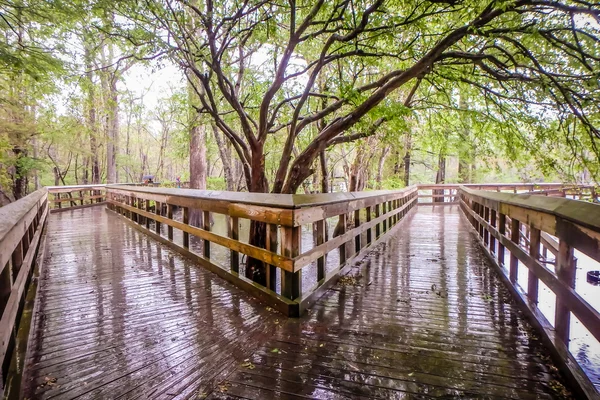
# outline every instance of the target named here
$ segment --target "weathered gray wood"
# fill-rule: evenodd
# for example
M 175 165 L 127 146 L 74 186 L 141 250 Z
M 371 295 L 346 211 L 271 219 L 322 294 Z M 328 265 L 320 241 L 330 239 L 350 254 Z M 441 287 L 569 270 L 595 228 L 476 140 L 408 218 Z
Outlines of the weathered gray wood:
M 510 261 L 510 278 L 513 284 L 517 282 L 518 274 L 518 262 L 519 260 L 516 254 L 511 250 Z M 513 218 L 511 220 L 511 241 L 519 247 L 520 235 L 519 231 L 520 229 L 520 223 L 517 219 Z
M 300 252 L 300 227 L 281 227 L 281 252 L 283 256 L 291 258 L 297 257 Z M 282 271 L 281 278 L 281 293 L 283 297 L 293 300 L 301 297 L 302 293 L 302 269 L 296 272 Z
M 529 253 L 532 258 L 536 260 L 539 260 L 541 234 L 540 230 L 534 227 L 530 227 L 529 246 Z M 528 272 L 528 287 L 527 294 L 531 302 L 537 304 L 538 302 L 539 281 L 533 270 L 529 269 Z
M 0 268 L 4 268 L 12 256 L 14 250 L 26 234 L 31 224 L 36 216 L 41 205 L 46 201 L 48 194 L 46 189 L 43 188 L 17 201 L 0 208 Z M 23 252 L 27 252 L 27 248 L 24 248 Z
M 559 240 L 559 251 L 556 264 L 556 274 L 558 278 L 562 283 L 571 288 L 574 288 L 575 284 L 575 275 L 576 269 L 574 261 L 574 249 L 564 240 Z M 555 327 L 557 335 L 565 344 L 568 344 L 570 335 L 570 310 L 568 305 L 565 300 L 558 296 L 556 296 L 555 319 Z
M 232 240 L 239 241 L 239 221 L 237 217 L 231 217 L 229 220 L 229 236 Z M 239 273 L 239 252 L 232 249 L 230 252 L 230 270 L 236 273 Z
M 315 223 L 316 237 L 316 248 L 324 243 L 325 243 L 325 220 L 320 220 Z M 325 278 L 325 256 L 321 255 L 317 260 L 317 281 L 320 281 Z

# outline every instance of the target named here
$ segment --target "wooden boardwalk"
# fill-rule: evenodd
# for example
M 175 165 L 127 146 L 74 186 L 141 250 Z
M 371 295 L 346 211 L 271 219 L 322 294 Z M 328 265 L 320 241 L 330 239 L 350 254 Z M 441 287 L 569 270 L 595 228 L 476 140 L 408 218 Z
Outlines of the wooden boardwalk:
M 63 212 L 50 217 L 48 255 L 40 283 L 24 383 L 24 397 L 29 399 L 172 398 L 318 398 L 322 399 L 361 398 L 424 399 L 428 398 L 513 399 L 563 398 L 559 393 L 561 379 L 555 375 L 544 350 L 490 267 L 456 207 L 423 206 L 399 227 L 399 233 L 352 272 L 357 278 L 344 279 L 299 320 L 288 319 L 269 310 L 240 290 L 153 241 L 101 207 Z

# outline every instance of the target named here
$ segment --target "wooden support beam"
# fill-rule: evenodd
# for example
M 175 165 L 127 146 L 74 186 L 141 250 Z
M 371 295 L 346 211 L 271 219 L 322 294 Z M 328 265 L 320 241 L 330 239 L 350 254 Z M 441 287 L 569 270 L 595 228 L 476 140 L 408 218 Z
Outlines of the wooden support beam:
M 281 227 L 281 251 L 282 255 L 290 258 L 297 257 L 300 253 L 300 241 L 301 227 Z M 295 272 L 282 271 L 281 286 L 281 295 L 286 298 L 293 300 L 302 296 L 302 270 Z
M 529 244 L 529 253 L 532 258 L 539 261 L 540 250 L 541 231 L 533 226 L 530 227 Z M 532 269 L 528 269 L 528 288 L 527 293 L 528 297 L 533 303 L 538 304 L 539 279 L 535 274 Z
M 229 237 L 233 240 L 239 240 L 239 221 L 237 217 L 229 217 Z M 239 273 L 239 252 L 234 250 L 230 250 L 230 268 L 232 272 Z
M 510 279 L 513 284 L 517 282 L 518 276 L 518 258 L 514 252 L 511 252 L 510 259 L 510 268 L 509 273 Z M 511 221 L 511 241 L 519 247 L 520 237 L 520 222 L 516 219 L 514 217 Z
M 573 289 L 575 285 L 575 277 L 576 267 L 574 259 L 574 248 L 569 245 L 566 240 L 561 239 L 559 242 L 559 251 L 556 264 L 556 274 L 559 280 Z M 564 343 L 568 345 L 570 334 L 570 309 L 560 296 L 556 296 L 555 319 L 555 328 L 557 335 Z

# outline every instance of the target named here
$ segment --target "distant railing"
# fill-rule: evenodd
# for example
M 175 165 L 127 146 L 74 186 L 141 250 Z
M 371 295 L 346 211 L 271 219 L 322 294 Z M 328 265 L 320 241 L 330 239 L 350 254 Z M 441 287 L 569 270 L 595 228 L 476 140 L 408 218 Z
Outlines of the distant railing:
M 5 384 L 8 369 L 14 352 L 16 338 L 25 298 L 33 271 L 43 256 L 42 235 L 46 222 L 48 213 L 48 194 L 47 189 L 43 188 L 19 200 L 0 208 L 0 311 L 1 315 L 0 326 L 0 359 L 2 363 L 2 388 Z
M 581 185 L 558 183 L 495 183 L 491 184 L 421 184 L 417 185 L 419 193 L 419 204 L 458 204 L 458 189 L 462 186 L 476 190 L 484 190 L 488 191 L 520 193 L 535 192 L 538 194 L 553 197 L 561 197 L 600 203 L 600 194 L 594 186 L 590 185 Z
M 531 194 L 513 194 L 497 193 L 461 187 L 458 192 L 462 209 L 477 232 L 488 255 L 497 266 L 505 282 L 524 307 L 557 355 L 570 369 L 571 376 L 591 399 L 599 395 L 580 369 L 568 350 L 570 335 L 571 313 L 575 316 L 596 339 L 600 342 L 600 313 L 581 297 L 575 290 L 575 249 L 600 263 L 600 206 L 593 203 L 559 198 L 552 198 Z M 554 319 L 551 324 L 537 307 L 540 281 L 556 295 Z M 519 282 L 519 264 L 529 269 L 526 282 Z M 548 267 L 546 255 L 548 251 L 556 256 L 553 270 Z
M 416 204 L 417 187 L 412 187 L 396 191 L 387 191 L 306 195 L 293 195 L 223 192 L 111 185 L 107 187 L 107 201 L 110 208 L 134 222 L 134 226 L 196 261 L 205 267 L 290 316 L 298 316 L 350 267 L 350 261 L 364 254 L 383 238 Z M 239 235 L 240 220 L 258 221 L 267 224 L 267 237 L 265 249 L 241 241 Z M 266 286 L 259 285 L 240 274 L 240 253 L 266 263 Z M 211 232 L 211 213 L 224 214 L 228 221 L 228 236 Z M 229 265 L 220 265 L 211 256 L 211 243 L 228 248 L 230 252 Z M 316 265 L 316 285 L 305 291 L 302 286 L 302 273 L 308 265 Z M 315 238 L 311 249 L 302 250 L 302 227 L 309 225 Z M 204 222 L 202 228 L 189 225 L 191 210 L 201 210 Z M 190 247 L 190 234 L 203 241 L 202 255 L 195 253 Z M 339 252 L 339 264 L 326 270 L 326 257 L 333 251 Z M 333 218 L 336 223 L 335 235 L 327 235 L 328 220 Z M 174 228 L 182 232 L 182 243 L 174 243 Z M 180 220 L 173 218 L 175 207 L 182 209 Z M 161 228 L 163 224 L 167 226 L 166 232 Z
M 64 210 L 68 210 L 88 207 L 101 204 L 106 201 L 106 184 L 95 184 L 93 185 L 82 185 L 60 186 L 51 186 L 47 187 L 48 191 L 51 195 L 51 199 L 49 201 L 51 205 L 51 212 L 55 212 Z

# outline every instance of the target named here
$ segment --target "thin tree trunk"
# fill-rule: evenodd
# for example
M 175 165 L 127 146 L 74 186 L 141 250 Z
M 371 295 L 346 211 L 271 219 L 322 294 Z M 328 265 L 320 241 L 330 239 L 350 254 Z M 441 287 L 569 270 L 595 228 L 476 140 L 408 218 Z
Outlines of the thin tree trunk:
M 328 173 L 327 168 L 327 159 L 325 151 L 323 151 L 325 150 L 321 151 L 319 155 L 319 159 L 321 179 L 321 192 L 324 193 L 329 193 L 330 190 Z
M 390 149 L 389 146 L 385 146 L 382 150 L 379 158 L 377 175 L 376 178 L 376 185 L 377 189 L 381 189 L 382 187 L 382 180 L 383 170 L 385 163 L 385 161 Z M 394 167 L 396 170 L 396 168 L 398 164 L 398 163 L 397 159 Z

